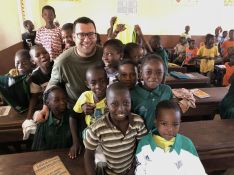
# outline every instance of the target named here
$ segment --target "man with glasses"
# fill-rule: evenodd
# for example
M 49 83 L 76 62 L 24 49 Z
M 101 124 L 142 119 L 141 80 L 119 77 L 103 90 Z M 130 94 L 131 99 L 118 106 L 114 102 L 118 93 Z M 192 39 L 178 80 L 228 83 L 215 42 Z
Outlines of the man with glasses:
M 75 42 L 76 46 L 69 49 L 63 52 L 56 60 L 51 74 L 51 78 L 48 84 L 47 89 L 54 85 L 62 85 L 65 89 L 69 99 L 69 109 L 71 109 L 70 125 L 73 139 L 73 145 L 70 150 L 69 155 L 70 158 L 76 158 L 76 154 L 80 152 L 80 142 L 77 135 L 81 138 L 81 133 L 85 127 L 85 124 L 83 116 L 77 116 L 78 114 L 73 111 L 74 104 L 82 93 L 88 90 L 85 81 L 86 81 L 85 77 L 86 71 L 89 67 L 93 65 L 102 64 L 101 58 L 103 53 L 102 48 L 96 45 L 97 38 L 96 29 L 95 23 L 90 19 L 86 17 L 83 17 L 76 19 L 73 25 L 73 38 Z M 78 126 L 76 125 L 78 121 Z

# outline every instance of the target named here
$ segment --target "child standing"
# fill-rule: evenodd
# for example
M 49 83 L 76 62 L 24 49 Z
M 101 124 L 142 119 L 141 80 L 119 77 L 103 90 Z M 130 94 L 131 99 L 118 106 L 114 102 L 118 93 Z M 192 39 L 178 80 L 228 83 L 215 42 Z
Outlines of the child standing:
M 222 54 L 224 58 L 228 56 L 228 48 L 230 47 L 234 47 L 234 29 L 233 29 L 229 31 L 229 40 L 223 42 L 223 45 L 222 43 L 221 48 L 223 52 Z
M 163 100 L 168 100 L 172 98 L 172 92 L 171 88 L 167 85 L 163 84 L 161 84 L 165 76 L 163 60 L 158 55 L 152 54 L 143 58 L 140 71 L 140 79 L 142 80 L 142 84 L 138 84 L 132 91 L 131 89 L 132 108 L 132 112 L 133 112 L 143 117 L 147 128 L 149 132 L 154 127 L 153 123 L 155 114 L 155 109 L 158 103 Z
M 133 89 L 135 87 L 137 80 L 137 68 L 135 64 L 130 60 L 126 59 L 127 60 L 122 60 L 119 65 L 118 68 L 118 78 L 119 82 L 123 83 L 123 84 L 129 88 L 129 90 Z
M 189 42 L 189 47 L 186 48 L 186 51 L 185 56 L 186 56 L 184 61 L 183 66 L 187 67 L 187 68 L 189 72 L 193 72 L 195 69 L 195 62 L 194 58 L 196 58 L 198 49 L 199 48 L 195 47 L 195 40 L 191 39 Z
M 201 61 L 200 62 L 200 72 L 207 75 L 211 78 L 212 74 L 212 73 L 214 70 L 215 59 L 219 56 L 218 47 L 216 46 L 214 46 L 214 35 L 210 34 L 207 34 L 205 38 L 205 45 L 201 47 L 200 48 L 198 51 L 197 56 L 200 57 Z
M 73 35 L 72 37 L 73 31 L 73 24 L 71 23 L 67 23 L 63 25 L 61 31 L 62 38 L 63 42 L 63 50 L 67 50 L 69 48 L 73 46 L 75 46 L 75 42 L 73 40 Z
M 156 129 L 144 137 L 139 143 L 137 148 L 136 157 L 138 164 L 136 168 L 135 175 L 141 175 L 143 174 L 148 175 L 152 175 L 156 174 L 155 171 L 159 172 L 163 172 L 163 174 L 172 174 L 183 175 L 187 174 L 198 175 L 205 175 L 206 173 L 202 164 L 199 158 L 195 147 L 190 139 L 182 135 L 178 134 L 181 120 L 181 115 L 179 106 L 175 103 L 168 101 L 161 101 L 157 106 L 157 108 L 154 121 Z
M 60 28 L 55 26 L 54 23 L 54 21 L 55 17 L 56 17 L 54 8 L 50 6 L 47 5 L 42 8 L 42 16 L 45 21 L 46 25 L 45 26 L 40 28 L 36 33 L 36 38 L 35 40 L 36 44 L 40 44 L 46 49 L 49 54 L 51 59 L 53 60 L 62 53 L 62 43 L 61 30 Z
M 75 112 L 79 113 L 83 113 L 86 115 L 85 119 L 87 126 L 91 125 L 93 123 L 104 114 L 106 106 L 106 90 L 108 83 L 108 79 L 105 70 L 102 66 L 92 66 L 87 70 L 86 74 L 86 78 L 87 84 L 90 89 L 90 91 L 86 91 L 83 93 L 81 95 L 77 101 L 73 109 Z
M 50 79 L 52 69 L 53 65 L 53 62 L 50 62 L 50 58 L 48 53 L 44 47 L 40 45 L 36 45 L 31 48 L 30 51 L 31 58 L 33 63 L 37 65 L 37 68 L 33 71 L 30 81 L 31 79 L 30 87 L 31 95 L 27 119 L 32 119 L 33 113 L 35 109 L 35 107 L 39 104 L 43 105 L 42 104 L 42 100 L 39 99 L 42 95 Z M 41 101 L 41 102 L 41 103 L 37 103 L 40 102 Z
M 175 47 L 174 49 L 175 51 L 174 53 L 176 58 L 175 59 L 173 62 L 181 65 L 183 62 L 185 58 L 185 53 L 187 46 L 188 48 L 188 43 L 185 37 L 180 37 L 179 42 Z
M 48 106 L 49 110 L 49 115 L 48 120 L 47 120 L 43 123 L 38 124 L 34 139 L 32 146 L 32 150 L 45 150 L 67 148 L 71 146 L 71 136 L 69 124 L 69 113 L 67 109 L 67 98 L 64 91 L 60 88 L 56 86 L 54 86 L 45 92 L 43 100 L 44 100 L 44 103 Z
M 134 151 L 136 147 L 136 142 L 140 139 L 145 135 L 147 131 L 145 127 L 144 122 L 140 116 L 131 113 L 131 101 L 130 94 L 128 88 L 119 82 L 111 84 L 107 89 L 107 105 L 110 113 L 108 113 L 87 128 L 84 136 L 85 154 L 84 156 L 86 173 L 88 175 L 95 175 L 95 170 L 94 155 L 95 151 L 99 144 L 101 149 L 106 157 L 107 165 L 105 172 L 108 175 L 119 174 L 130 175 L 134 174 L 134 168 L 135 170 L 134 161 Z
M 28 31 L 22 34 L 22 36 L 23 44 L 24 48 L 28 50 L 33 46 L 35 45 L 36 31 L 34 31 L 34 26 L 32 22 L 33 21 L 27 20 L 26 19 L 23 23 L 24 28 Z
M 181 35 L 181 37 L 185 37 L 187 41 L 190 41 L 191 39 L 191 35 L 189 34 L 190 28 L 190 26 L 188 25 L 186 26 L 185 27 L 185 33 L 184 31 Z
M 105 67 L 106 73 L 109 79 L 109 84 L 113 83 L 116 79 L 118 74 L 118 65 L 120 61 L 123 56 L 123 45 L 121 41 L 117 39 L 110 39 L 105 42 L 103 46 L 103 54 L 102 59 L 105 65 Z
M 223 86 L 228 86 L 230 83 L 230 78 L 234 72 L 234 54 L 233 52 L 229 52 L 228 58 L 230 61 L 231 62 L 227 62 L 225 63 L 226 71 L 226 72 L 223 78 Z M 234 47 L 230 47 L 229 50 L 233 50 L 234 48 Z

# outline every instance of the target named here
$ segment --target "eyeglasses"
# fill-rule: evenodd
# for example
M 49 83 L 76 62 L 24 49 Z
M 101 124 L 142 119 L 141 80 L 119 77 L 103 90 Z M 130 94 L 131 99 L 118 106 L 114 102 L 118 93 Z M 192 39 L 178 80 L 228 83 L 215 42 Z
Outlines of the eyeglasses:
M 97 33 L 91 32 L 87 33 L 76 33 L 77 37 L 82 40 L 84 40 L 86 36 L 90 39 L 94 39 L 97 35 Z

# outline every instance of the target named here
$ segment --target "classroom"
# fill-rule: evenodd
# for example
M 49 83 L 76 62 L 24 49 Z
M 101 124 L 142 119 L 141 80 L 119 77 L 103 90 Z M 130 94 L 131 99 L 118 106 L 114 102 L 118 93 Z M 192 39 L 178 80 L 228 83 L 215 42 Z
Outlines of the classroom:
M 153 175 L 158 174 L 169 175 L 173 174 L 184 175 L 234 175 L 234 104 L 234 26 L 230 19 L 234 10 L 234 0 L 98 0 L 10 0 L 4 2 L 0 8 L 0 36 L 1 40 L 0 49 L 0 174 L 26 174 L 45 175 L 54 174 L 77 175 Z

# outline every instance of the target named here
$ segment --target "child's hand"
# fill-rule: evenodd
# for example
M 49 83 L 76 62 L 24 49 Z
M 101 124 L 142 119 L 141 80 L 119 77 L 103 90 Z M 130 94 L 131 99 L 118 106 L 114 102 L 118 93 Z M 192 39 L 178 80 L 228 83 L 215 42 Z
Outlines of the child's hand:
M 75 143 L 74 142 L 72 146 L 71 146 L 68 154 L 69 158 L 73 159 L 77 158 L 77 154 L 78 156 L 81 152 L 81 146 L 79 142 Z
M 134 27 L 134 31 L 139 35 L 143 34 L 142 33 L 141 29 L 139 25 L 135 25 Z
M 117 19 L 117 17 L 115 16 L 111 18 L 110 22 L 110 26 L 113 27 Z
M 87 103 L 86 103 L 81 106 L 83 111 L 84 111 L 85 115 L 92 115 L 94 112 L 95 106 L 96 108 L 95 104 Z
M 120 32 L 124 31 L 126 29 L 125 24 L 118 24 L 115 30 L 115 31 L 119 33 Z
M 36 122 L 40 123 L 45 122 L 48 118 L 49 114 L 49 110 L 47 106 L 45 105 L 43 105 L 43 109 L 39 111 L 36 111 L 33 116 L 33 120 Z

